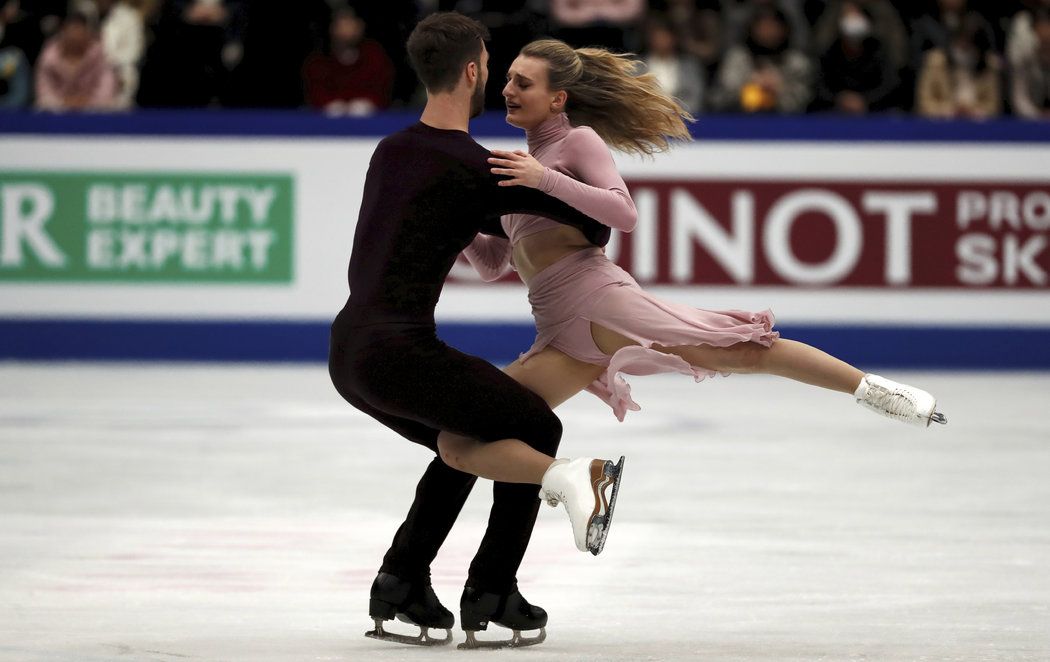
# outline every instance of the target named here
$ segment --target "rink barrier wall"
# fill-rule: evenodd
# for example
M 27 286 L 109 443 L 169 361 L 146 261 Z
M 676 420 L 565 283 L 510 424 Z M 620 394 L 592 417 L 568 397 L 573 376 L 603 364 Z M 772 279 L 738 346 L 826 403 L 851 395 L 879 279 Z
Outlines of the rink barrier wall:
M 260 362 L 313 363 L 327 361 L 329 324 L 313 322 L 265 321 L 65 320 L 0 320 L 0 359 L 40 361 L 103 361 Z M 1010 370 L 1050 369 L 1050 329 L 1028 328 L 901 326 L 834 326 L 790 325 L 776 327 L 784 337 L 808 343 L 863 368 Z M 499 364 L 510 363 L 534 342 L 535 328 L 528 323 L 439 323 L 438 334 L 446 343 Z
M 950 219 L 959 187 L 1041 195 L 1050 189 L 1050 124 L 1010 119 L 985 122 L 923 120 L 914 118 L 754 117 L 704 116 L 690 128 L 697 142 L 649 162 L 618 161 L 627 178 L 662 216 L 675 199 L 678 178 L 722 222 L 735 215 L 734 187 L 743 189 L 757 215 L 756 234 L 766 230 L 764 214 L 794 188 L 825 186 L 831 195 L 852 205 L 865 224 L 860 269 L 837 284 L 800 287 L 768 272 L 785 258 L 762 254 L 760 240 L 750 256 L 759 288 L 732 281 L 729 267 L 698 254 L 669 256 L 665 226 L 620 243 L 638 273 L 640 282 L 684 303 L 716 308 L 774 305 L 783 335 L 808 342 L 865 367 L 960 369 L 1050 369 L 1050 301 L 1045 284 L 1029 277 L 1047 266 L 1046 229 L 1024 227 L 1007 247 L 1005 234 L 985 229 L 999 251 L 1013 250 L 1012 279 L 975 287 L 956 279 L 954 263 L 935 275 L 916 273 L 910 285 L 891 281 L 891 260 L 882 260 L 882 224 L 871 230 L 866 198 L 892 192 L 914 197 L 927 189 Z M 316 362 L 326 359 L 329 321 L 345 297 L 345 265 L 366 161 L 378 139 L 418 120 L 416 112 L 394 112 L 370 118 L 332 118 L 302 112 L 144 111 L 128 114 L 0 113 L 0 173 L 50 173 L 55 181 L 99 173 L 129 181 L 191 173 L 199 190 L 215 177 L 290 180 L 293 233 L 265 283 L 195 282 L 138 282 L 117 278 L 83 282 L 0 276 L 0 360 L 50 360 Z M 460 268 L 453 275 L 438 310 L 439 334 L 450 344 L 497 362 L 509 362 L 532 343 L 534 333 L 520 286 L 480 286 Z M 471 133 L 485 145 L 518 144 L 522 135 L 495 112 L 472 121 Z M 928 229 L 918 224 L 911 251 L 958 251 L 955 235 L 935 246 Z M 986 244 L 969 244 L 971 272 L 980 276 Z M 689 280 L 675 281 L 680 258 L 697 265 Z M 689 225 L 682 232 L 701 228 L 700 212 L 685 202 Z M 264 221 L 280 234 L 285 217 L 277 213 Z M 334 186 L 329 179 L 333 166 L 343 168 Z M 713 282 L 701 269 L 722 268 Z M 796 272 L 806 273 L 805 264 L 790 261 Z M 292 264 L 291 276 L 278 269 Z

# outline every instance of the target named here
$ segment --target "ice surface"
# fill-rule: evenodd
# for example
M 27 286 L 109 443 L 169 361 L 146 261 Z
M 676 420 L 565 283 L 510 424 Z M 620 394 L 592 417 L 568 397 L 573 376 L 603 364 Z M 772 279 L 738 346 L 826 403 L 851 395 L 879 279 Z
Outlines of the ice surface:
M 0 364 L 0 659 L 13 661 L 178 660 L 400 660 L 517 658 L 533 660 L 1047 660 L 1050 652 L 1050 374 L 884 373 L 935 392 L 951 424 L 926 430 L 906 427 L 865 412 L 845 396 L 771 378 L 739 376 L 697 384 L 686 378 L 665 376 L 631 380 L 642 409 L 620 424 L 598 399 L 584 393 L 559 410 L 565 423 L 563 455 L 627 456 L 624 481 L 607 547 L 598 558 L 575 551 L 565 512 L 545 507 L 519 578 L 524 595 L 550 612 L 547 642 L 535 648 L 493 653 L 411 648 L 366 639 L 368 586 L 429 458 L 424 450 L 398 438 L 338 399 L 323 367 L 43 365 Z M 433 568 L 435 589 L 455 612 L 465 572 L 481 535 L 490 499 L 489 485 L 481 481 Z

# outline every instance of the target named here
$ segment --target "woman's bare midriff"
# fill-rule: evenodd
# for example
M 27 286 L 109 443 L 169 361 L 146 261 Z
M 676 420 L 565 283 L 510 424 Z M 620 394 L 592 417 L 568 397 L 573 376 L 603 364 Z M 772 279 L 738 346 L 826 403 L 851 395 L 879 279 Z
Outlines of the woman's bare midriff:
M 528 285 L 535 275 L 567 255 L 582 250 L 594 247 L 578 229 L 568 226 L 545 230 L 522 238 L 513 247 L 513 258 L 515 267 L 521 279 Z

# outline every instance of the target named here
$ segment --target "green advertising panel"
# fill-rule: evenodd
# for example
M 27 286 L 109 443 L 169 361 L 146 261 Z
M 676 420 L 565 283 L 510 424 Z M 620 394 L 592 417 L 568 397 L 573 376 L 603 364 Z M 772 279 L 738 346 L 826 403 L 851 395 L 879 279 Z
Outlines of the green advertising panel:
M 159 282 L 286 283 L 292 281 L 294 229 L 293 212 L 294 181 L 291 175 L 184 173 L 0 172 L 0 281 Z

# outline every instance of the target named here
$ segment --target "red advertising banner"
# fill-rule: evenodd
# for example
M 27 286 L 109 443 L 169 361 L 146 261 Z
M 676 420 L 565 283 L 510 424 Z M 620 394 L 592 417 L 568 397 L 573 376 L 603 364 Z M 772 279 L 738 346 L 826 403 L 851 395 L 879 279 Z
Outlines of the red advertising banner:
M 672 285 L 702 284 L 824 287 L 829 286 L 964 288 L 1046 288 L 1050 278 L 1050 184 L 947 182 L 840 182 L 677 180 L 629 181 L 640 216 L 635 232 L 621 234 L 609 253 L 641 282 Z

